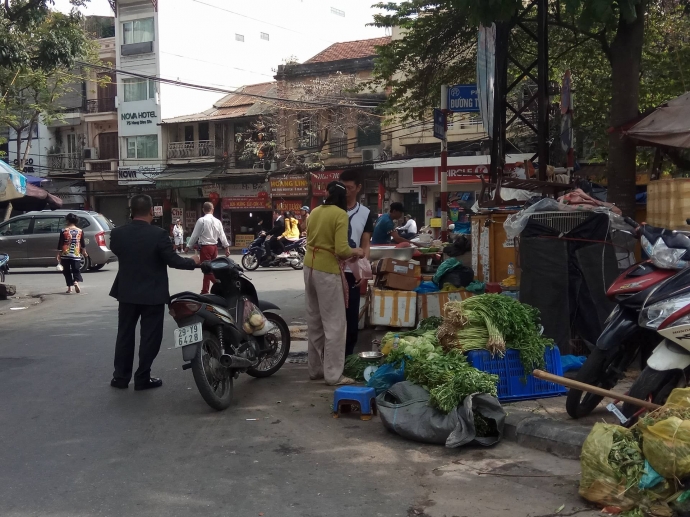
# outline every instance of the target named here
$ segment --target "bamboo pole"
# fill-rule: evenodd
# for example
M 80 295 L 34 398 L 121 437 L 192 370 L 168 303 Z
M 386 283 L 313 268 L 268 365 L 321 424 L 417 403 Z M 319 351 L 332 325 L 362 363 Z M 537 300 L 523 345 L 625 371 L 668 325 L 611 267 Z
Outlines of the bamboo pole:
M 657 404 L 607 390 L 570 379 L 545 372 L 536 368 L 533 372 L 534 377 L 568 387 L 574 389 L 584 391 L 607 398 L 625 402 L 650 410 L 655 410 L 660 408 L 661 406 Z

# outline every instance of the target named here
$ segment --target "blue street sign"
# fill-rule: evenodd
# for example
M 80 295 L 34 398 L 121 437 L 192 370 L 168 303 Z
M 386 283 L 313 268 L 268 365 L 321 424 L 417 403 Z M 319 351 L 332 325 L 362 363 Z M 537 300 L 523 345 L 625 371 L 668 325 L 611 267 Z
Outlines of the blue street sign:
M 456 85 L 448 88 L 448 109 L 452 112 L 480 112 L 479 107 L 478 90 L 476 85 Z
M 433 117 L 434 119 L 433 135 L 435 138 L 443 140 L 446 136 L 446 114 L 440 109 L 434 109 Z

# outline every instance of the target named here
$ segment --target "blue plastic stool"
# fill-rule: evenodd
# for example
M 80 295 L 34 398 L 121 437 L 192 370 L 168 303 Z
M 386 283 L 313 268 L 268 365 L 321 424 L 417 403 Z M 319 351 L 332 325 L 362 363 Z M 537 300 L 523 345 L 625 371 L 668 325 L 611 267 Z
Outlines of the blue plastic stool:
M 360 420 L 370 420 L 377 412 L 375 398 L 376 400 L 376 393 L 374 388 L 353 386 L 343 386 L 337 388 L 334 393 L 334 401 L 333 405 L 334 413 L 334 418 L 338 418 L 342 412 L 348 412 L 353 404 L 359 405 L 360 410 Z

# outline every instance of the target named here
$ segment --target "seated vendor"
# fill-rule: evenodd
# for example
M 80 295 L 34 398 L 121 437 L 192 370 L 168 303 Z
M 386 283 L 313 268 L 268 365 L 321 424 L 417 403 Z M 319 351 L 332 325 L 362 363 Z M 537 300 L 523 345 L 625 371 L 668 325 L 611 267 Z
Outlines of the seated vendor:
M 396 229 L 395 221 L 401 219 L 404 213 L 404 206 L 400 202 L 395 202 L 390 205 L 389 213 L 382 215 L 378 220 L 374 228 L 372 239 L 372 245 L 382 245 L 405 242 L 409 241 L 401 236 Z
M 397 229 L 399 235 L 405 239 L 414 239 L 417 235 L 417 226 L 416 222 L 410 214 L 406 214 L 405 217 L 405 224 Z

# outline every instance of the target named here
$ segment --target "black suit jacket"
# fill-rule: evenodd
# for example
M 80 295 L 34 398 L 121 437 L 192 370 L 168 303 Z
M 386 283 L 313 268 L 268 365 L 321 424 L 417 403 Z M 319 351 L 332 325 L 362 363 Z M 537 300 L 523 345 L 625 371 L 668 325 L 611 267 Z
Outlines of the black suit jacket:
M 121 302 L 146 305 L 157 305 L 167 303 L 169 298 L 168 266 L 178 269 L 194 270 L 195 266 L 194 260 L 181 257 L 175 253 L 166 231 L 143 221 L 134 220 L 128 224 L 111 230 L 110 239 L 110 248 L 118 258 L 119 269 L 109 295 Z
M 274 224 L 272 228 L 268 233 L 269 236 L 281 236 L 285 231 L 285 221 L 283 216 L 278 220 L 274 221 Z

